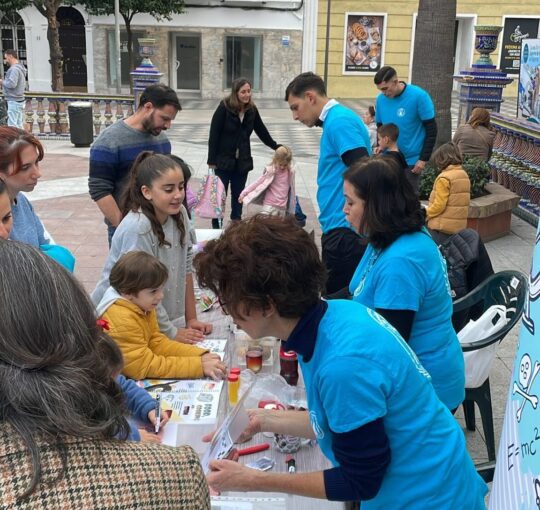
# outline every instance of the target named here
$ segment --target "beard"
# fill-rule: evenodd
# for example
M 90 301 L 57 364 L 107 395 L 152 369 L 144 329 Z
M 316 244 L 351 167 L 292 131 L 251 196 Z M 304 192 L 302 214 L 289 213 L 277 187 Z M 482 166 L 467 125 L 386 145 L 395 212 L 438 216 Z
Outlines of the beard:
M 153 112 L 150 116 L 142 121 L 142 126 L 145 132 L 146 132 L 155 136 L 159 135 L 161 133 L 162 129 L 163 128 L 157 128 L 154 121 L 154 114 Z

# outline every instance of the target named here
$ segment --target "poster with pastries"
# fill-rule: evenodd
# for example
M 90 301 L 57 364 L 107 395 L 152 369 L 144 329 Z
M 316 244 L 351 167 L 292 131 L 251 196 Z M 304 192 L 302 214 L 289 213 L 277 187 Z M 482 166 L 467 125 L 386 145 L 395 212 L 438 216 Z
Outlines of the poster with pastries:
M 343 74 L 374 74 L 383 66 L 384 44 L 386 25 L 386 14 L 382 13 L 345 13 L 345 30 Z

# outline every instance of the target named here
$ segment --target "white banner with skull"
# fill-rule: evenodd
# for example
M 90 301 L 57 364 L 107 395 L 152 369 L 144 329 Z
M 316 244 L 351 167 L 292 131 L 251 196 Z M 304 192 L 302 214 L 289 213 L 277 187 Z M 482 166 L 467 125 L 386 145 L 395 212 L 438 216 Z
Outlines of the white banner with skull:
M 518 346 L 508 396 L 504 421 L 497 459 L 494 481 L 489 503 L 489 510 L 540 510 L 540 340 L 540 224 L 536 237 L 529 279 L 529 291 L 521 326 Z

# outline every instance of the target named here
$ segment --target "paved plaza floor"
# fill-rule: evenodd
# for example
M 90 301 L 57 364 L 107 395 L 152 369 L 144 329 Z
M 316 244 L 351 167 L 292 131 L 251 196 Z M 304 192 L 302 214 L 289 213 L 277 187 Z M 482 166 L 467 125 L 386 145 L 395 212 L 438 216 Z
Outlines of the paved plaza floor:
M 46 227 L 57 242 L 65 245 L 73 251 L 77 260 L 75 273 L 89 292 L 94 288 L 107 254 L 106 228 L 97 207 L 90 199 L 87 190 L 89 148 L 75 148 L 67 141 L 44 141 L 46 152 L 42 166 L 43 176 L 35 190 L 29 196 Z M 315 231 L 316 239 L 320 238 L 320 230 L 317 223 L 316 186 L 316 168 L 320 128 L 307 128 L 293 120 L 285 102 L 276 100 L 259 100 L 258 105 L 263 119 L 276 142 L 292 146 L 298 168 L 296 187 L 304 210 L 308 216 L 307 228 Z M 168 134 L 172 142 L 173 153 L 185 159 L 194 169 L 194 178 L 199 179 L 207 173 L 206 159 L 209 122 L 218 101 L 187 100 Z M 486 244 L 495 270 L 516 269 L 528 274 L 536 229 L 514 215 L 510 235 Z M 517 340 L 518 327 L 501 344 L 491 378 L 495 430 L 497 442 L 500 434 Z M 476 432 L 466 432 L 468 446 L 475 461 L 488 460 L 481 426 L 477 417 L 479 428 Z M 271 157 L 271 151 L 254 137 L 252 147 L 256 169 L 250 174 L 250 181 L 257 177 Z M 370 100 L 343 100 L 345 104 L 360 112 L 369 104 Z M 510 101 L 503 106 L 503 111 L 510 114 L 515 110 L 515 102 Z M 209 227 L 209 221 L 197 219 L 196 227 Z M 463 425 L 461 409 L 456 416 Z M 453 108 L 454 118 L 457 107 Z

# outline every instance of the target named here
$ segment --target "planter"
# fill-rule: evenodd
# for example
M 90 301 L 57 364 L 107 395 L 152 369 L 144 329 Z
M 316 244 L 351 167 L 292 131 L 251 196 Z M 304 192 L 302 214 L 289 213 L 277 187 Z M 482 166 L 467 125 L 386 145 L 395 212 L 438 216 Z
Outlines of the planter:
M 467 226 L 477 231 L 484 243 L 504 236 L 510 232 L 512 209 L 518 206 L 520 197 L 511 191 L 496 183 L 489 183 L 484 187 L 488 194 L 471 200 L 469 208 L 469 213 Z
M 480 58 L 476 61 L 476 65 L 486 65 L 491 66 L 492 64 L 490 54 L 496 49 L 498 40 L 499 33 L 502 31 L 502 26 L 480 25 L 474 26 L 475 34 L 475 49 L 481 54 Z

